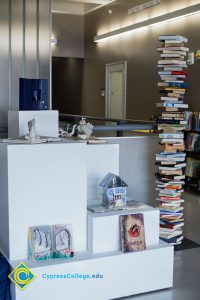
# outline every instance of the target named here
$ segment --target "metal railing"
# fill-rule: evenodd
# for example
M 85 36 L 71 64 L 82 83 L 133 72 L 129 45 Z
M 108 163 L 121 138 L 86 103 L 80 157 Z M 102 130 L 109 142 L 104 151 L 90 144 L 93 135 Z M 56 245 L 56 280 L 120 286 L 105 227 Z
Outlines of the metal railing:
M 156 130 L 156 123 L 152 121 L 137 120 L 125 119 L 114 119 L 106 118 L 91 116 L 78 115 L 66 114 L 59 114 L 59 119 L 61 122 L 74 124 L 78 124 L 81 119 L 84 118 L 88 121 L 101 122 L 105 123 L 104 124 L 100 125 L 93 124 L 94 128 L 93 127 L 94 132 L 98 132 L 113 131 L 117 132 L 117 136 L 122 136 L 122 133 L 126 131 L 134 131 L 147 130 L 152 131 Z M 106 124 L 109 123 L 115 123 L 114 125 L 112 124 Z

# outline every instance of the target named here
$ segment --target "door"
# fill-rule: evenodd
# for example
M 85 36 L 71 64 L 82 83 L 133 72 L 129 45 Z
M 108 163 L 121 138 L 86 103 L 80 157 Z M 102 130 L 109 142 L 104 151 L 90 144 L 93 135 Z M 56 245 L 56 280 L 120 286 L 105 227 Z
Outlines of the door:
M 108 64 L 106 66 L 106 118 L 121 119 L 126 119 L 126 89 L 127 67 L 127 62 L 125 61 L 123 62 L 119 62 Z

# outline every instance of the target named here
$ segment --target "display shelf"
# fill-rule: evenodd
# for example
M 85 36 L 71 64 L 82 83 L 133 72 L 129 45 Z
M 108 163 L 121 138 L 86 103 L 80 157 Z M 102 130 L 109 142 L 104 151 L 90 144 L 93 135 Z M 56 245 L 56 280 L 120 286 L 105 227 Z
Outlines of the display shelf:
M 138 252 L 130 252 L 124 253 L 120 250 L 116 251 L 110 251 L 102 253 L 93 253 L 89 251 L 83 251 L 76 253 L 74 257 L 73 258 L 65 259 L 55 259 L 40 261 L 32 261 L 26 258 L 18 260 L 9 260 L 9 264 L 14 268 L 19 265 L 22 261 L 30 268 L 36 268 L 53 266 L 55 267 L 59 265 L 70 264 L 75 262 L 79 262 L 89 260 L 93 260 L 102 258 L 107 257 L 119 256 L 124 255 L 130 255 Z M 141 251 L 140 252 L 150 251 L 158 249 L 163 249 L 172 247 L 169 244 L 164 242 L 160 240 L 159 244 L 148 246 L 145 250 Z
M 63 295 L 67 296 L 69 300 L 105 300 L 118 298 L 165 288 L 170 288 L 173 284 L 173 247 L 160 243 L 161 244 L 144 251 L 126 253 L 112 252 L 101 255 L 95 255 L 84 257 L 77 261 L 69 260 L 66 262 L 50 264 L 46 262 L 41 265 L 37 263 L 37 265 L 31 264 L 31 269 L 37 277 L 23 293 L 18 289 L 13 287 L 13 295 L 15 295 L 15 300 L 22 300 L 49 299 L 47 300 L 63 299 Z M 66 274 L 70 276 L 88 275 L 90 278 L 85 280 L 81 279 L 58 279 L 46 280 L 47 275 L 59 276 Z M 92 279 L 91 276 L 99 274 L 104 277 L 97 279 Z M 14 266 L 19 263 L 15 262 Z
M 120 233 L 119 216 L 121 215 L 136 214 L 140 213 L 144 215 L 145 240 L 147 247 L 159 244 L 159 216 L 160 218 L 159 210 L 148 206 L 146 208 L 134 210 L 122 211 L 122 210 L 110 212 L 102 213 L 93 213 L 88 210 L 88 247 L 91 252 L 96 253 L 103 253 L 109 251 L 115 251 L 120 250 L 120 238 L 119 231 Z M 98 237 L 101 236 L 101 239 Z
M 123 253 L 117 249 L 94 254 L 87 248 L 87 240 L 91 240 L 89 225 L 91 231 L 95 228 L 87 222 L 87 199 L 94 199 L 99 193 L 98 183 L 108 172 L 119 173 L 119 146 L 115 144 L 95 145 L 88 145 L 76 142 L 33 145 L 6 145 L 0 142 L 0 158 L 1 162 L 0 175 L 2 179 L 0 183 L 1 208 L 0 213 L 0 243 L 2 251 L 8 259 L 13 269 L 21 262 L 27 264 L 36 275 L 36 279 L 22 292 L 12 284 L 12 292 L 13 300 L 33 300 L 37 299 L 60 300 L 65 296 L 72 300 L 107 300 L 171 287 L 173 283 L 173 247 L 159 242 L 158 237 L 158 224 L 159 214 L 158 210 L 151 208 L 133 210 L 134 213 L 138 212 L 143 213 L 147 232 L 147 249 L 143 251 Z M 69 259 L 34 262 L 27 260 L 28 227 L 36 225 L 46 225 L 58 224 L 72 224 L 75 250 L 75 256 Z M 96 280 L 91 279 L 86 280 L 66 279 L 45 280 L 44 274 L 67 274 L 103 274 L 103 278 Z M 105 218 L 119 217 L 119 212 L 102 215 L 97 214 L 93 219 L 98 220 Z M 100 243 L 105 244 L 103 233 L 98 236 Z M 148 236 L 154 239 L 154 243 L 148 243 Z M 111 227 L 119 238 L 119 231 Z M 127 214 L 131 211 L 121 212 Z

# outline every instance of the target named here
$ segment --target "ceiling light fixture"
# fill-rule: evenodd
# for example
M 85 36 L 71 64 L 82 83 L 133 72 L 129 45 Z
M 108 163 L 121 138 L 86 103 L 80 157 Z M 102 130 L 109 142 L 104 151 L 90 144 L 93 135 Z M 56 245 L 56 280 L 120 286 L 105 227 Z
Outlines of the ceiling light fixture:
M 94 42 L 98 42 L 105 41 L 109 39 L 132 33 L 139 30 L 157 25 L 160 25 L 167 22 L 172 21 L 179 19 L 199 13 L 200 13 L 200 4 L 197 4 L 172 12 L 141 22 L 124 27 L 104 34 L 98 35 L 94 37 Z
M 141 11 L 148 8 L 155 6 L 160 4 L 160 0 L 153 0 L 146 2 L 143 4 L 136 6 L 135 6 L 132 8 L 128 10 L 128 15 L 130 15 Z

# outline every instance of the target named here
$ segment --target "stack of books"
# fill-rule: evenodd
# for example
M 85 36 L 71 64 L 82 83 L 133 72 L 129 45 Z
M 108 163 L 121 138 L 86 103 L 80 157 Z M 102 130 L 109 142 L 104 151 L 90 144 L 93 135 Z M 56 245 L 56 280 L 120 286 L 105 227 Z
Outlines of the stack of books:
M 160 217 L 160 238 L 165 241 L 174 245 L 181 244 L 183 239 L 183 228 L 184 224 L 183 207 L 184 200 L 182 199 L 183 187 L 185 183 L 185 172 L 186 162 L 185 164 L 186 155 L 183 151 L 185 150 L 184 139 L 184 132 L 187 123 L 184 110 L 188 108 L 188 105 L 184 103 L 184 97 L 188 84 L 185 82 L 187 74 L 187 63 L 186 59 L 189 49 L 184 45 L 188 42 L 187 38 L 180 36 L 160 36 L 158 41 L 162 42 L 162 47 L 157 48 L 161 54 L 161 58 L 158 62 L 160 81 L 157 85 L 160 87 L 161 101 L 156 106 L 163 109 L 157 119 L 161 149 L 161 153 L 156 155 L 156 163 L 158 166 L 159 172 L 156 174 L 157 180 L 156 180 L 158 195 L 157 201 L 159 201 Z

